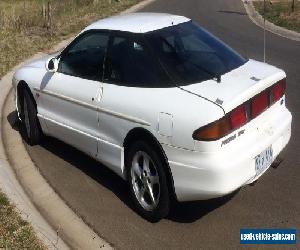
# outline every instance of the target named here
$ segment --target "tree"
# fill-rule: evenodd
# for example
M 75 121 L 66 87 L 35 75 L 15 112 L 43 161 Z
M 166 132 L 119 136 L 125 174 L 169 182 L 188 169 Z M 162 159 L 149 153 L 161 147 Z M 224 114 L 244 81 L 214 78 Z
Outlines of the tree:
M 292 12 L 294 12 L 295 6 L 295 0 L 292 0 L 292 7 L 291 5 Z

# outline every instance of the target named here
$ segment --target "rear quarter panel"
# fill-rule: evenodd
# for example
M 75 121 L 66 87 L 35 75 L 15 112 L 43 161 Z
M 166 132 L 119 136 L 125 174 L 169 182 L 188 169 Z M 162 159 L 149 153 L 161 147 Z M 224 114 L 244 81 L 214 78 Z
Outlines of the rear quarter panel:
M 191 134 L 197 129 L 223 116 L 223 112 L 221 108 L 214 104 L 192 94 L 183 91 L 176 87 L 170 88 L 140 88 L 126 87 L 109 84 L 104 84 L 103 93 L 103 98 L 101 102 L 101 107 L 110 110 L 146 121 L 149 125 L 141 125 L 117 118 L 105 113 L 100 113 L 99 118 L 99 123 L 100 129 L 103 133 L 103 138 L 108 141 L 120 145 L 128 132 L 135 127 L 141 126 L 151 132 L 161 143 L 192 150 L 194 149 L 194 141 Z M 167 133 L 161 133 L 162 126 L 169 127 L 171 131 Z M 162 115 L 171 120 L 167 121 L 162 119 Z

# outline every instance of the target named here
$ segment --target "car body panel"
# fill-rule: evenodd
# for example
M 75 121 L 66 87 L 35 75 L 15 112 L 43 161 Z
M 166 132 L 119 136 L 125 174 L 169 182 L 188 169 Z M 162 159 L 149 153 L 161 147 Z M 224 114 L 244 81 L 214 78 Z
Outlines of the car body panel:
M 34 92 L 39 95 L 36 99 L 38 110 L 39 118 L 45 121 L 49 134 L 54 135 L 60 134 L 60 139 L 82 150 L 86 151 L 86 153 L 94 157 L 97 155 L 98 122 L 97 115 L 98 116 L 96 95 L 100 87 L 100 83 L 58 73 L 50 73 L 46 72 L 44 79 L 45 79 L 39 87 L 35 87 Z

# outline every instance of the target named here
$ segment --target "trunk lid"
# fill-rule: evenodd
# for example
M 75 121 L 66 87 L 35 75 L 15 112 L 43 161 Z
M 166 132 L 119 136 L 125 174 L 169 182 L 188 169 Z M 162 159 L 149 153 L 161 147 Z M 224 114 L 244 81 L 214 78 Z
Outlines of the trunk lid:
M 208 99 L 213 102 L 222 107 L 225 113 L 226 113 L 243 103 L 273 84 L 287 76 L 285 72 L 273 66 L 250 59 L 250 60 L 240 67 L 222 76 L 220 84 L 214 80 L 210 80 L 181 87 L 184 89 Z

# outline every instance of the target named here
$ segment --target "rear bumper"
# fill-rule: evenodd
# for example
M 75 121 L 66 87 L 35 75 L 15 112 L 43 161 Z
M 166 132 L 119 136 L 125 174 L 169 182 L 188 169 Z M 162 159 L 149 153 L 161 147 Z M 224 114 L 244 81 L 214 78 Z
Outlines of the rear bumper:
M 169 160 L 169 164 L 173 178 L 175 191 L 178 201 L 186 201 L 208 199 L 223 196 L 232 192 L 243 186 L 252 182 L 259 178 L 267 169 L 257 177 L 255 167 L 255 157 L 268 147 L 272 145 L 273 153 L 273 162 L 287 144 L 291 136 L 291 125 L 292 117 L 289 111 L 284 107 L 280 107 L 281 111 L 279 116 L 275 117 L 271 110 L 267 111 L 266 115 L 255 122 L 256 128 L 252 125 L 245 129 L 245 134 L 238 138 L 219 150 L 212 152 L 204 152 L 183 150 L 165 146 L 164 148 Z

